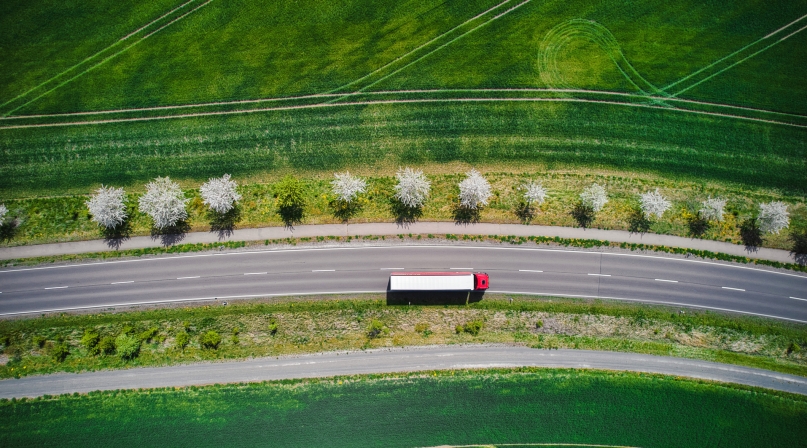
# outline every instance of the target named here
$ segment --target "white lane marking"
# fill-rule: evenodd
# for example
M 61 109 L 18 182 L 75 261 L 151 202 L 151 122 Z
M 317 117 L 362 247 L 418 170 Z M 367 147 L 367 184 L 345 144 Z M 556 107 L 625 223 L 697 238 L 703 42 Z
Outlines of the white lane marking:
M 772 315 L 716 307 L 706 306 L 664 301 L 639 299 L 634 299 L 618 297 L 583 295 L 576 295 L 547 292 L 528 292 L 508 291 L 488 290 L 489 293 L 510 294 L 532 295 L 545 296 L 567 297 L 586 298 L 594 298 L 616 300 L 628 301 L 646 303 L 654 303 L 694 308 L 706 309 L 758 316 L 803 323 L 807 324 L 807 321 Z
M 380 268 L 380 270 L 403 270 L 406 268 Z
M 264 297 L 282 297 L 312 295 L 333 295 L 356 294 L 386 293 L 386 290 L 376 290 L 374 291 L 347 291 L 335 292 L 331 291 L 315 292 L 303 292 L 256 294 L 245 295 L 223 296 L 196 298 L 149 301 L 99 305 L 79 307 L 74 307 L 28 311 L 5 313 L 0 313 L 0 316 L 6 316 L 30 314 L 59 312 L 75 310 L 105 308 L 110 308 L 128 306 L 149 305 L 154 304 L 184 302 L 201 301 L 210 301 L 220 299 L 234 299 Z
M 602 274 L 590 273 L 586 275 L 593 276 L 610 277 L 611 275 L 606 274 Z
M 451 267 L 450 270 L 473 270 L 473 268 L 469 267 Z
M 398 246 L 373 246 L 351 247 L 309 248 L 281 249 L 274 249 L 247 251 L 185 255 L 125 260 L 106 261 L 80 264 L 38 267 L 7 270 L 0 270 L 0 274 L 26 271 L 67 268 L 92 266 L 110 264 L 156 261 L 222 256 L 247 255 L 256 255 L 272 253 L 345 250 L 380 249 L 441 248 L 487 250 L 515 250 L 545 252 L 554 252 L 587 255 L 636 257 L 695 263 L 731 268 L 750 270 L 765 273 L 795 277 L 807 280 L 807 276 L 737 265 L 698 260 L 658 256 L 601 252 L 592 251 L 536 248 L 464 246 L 440 245 L 402 245 Z
M 134 283 L 134 281 L 122 281 L 120 282 L 115 282 L 111 283 L 111 285 L 122 284 Z
M 800 298 L 794 297 L 791 296 L 790 299 L 798 300 L 803 301 L 807 301 L 807 299 Z
M 333 269 L 325 269 L 321 270 L 312 270 L 312 272 L 335 272 L 335 270 Z
M 663 282 L 678 283 L 678 281 L 673 280 L 659 279 L 655 279 L 655 281 Z
M 188 279 L 193 279 L 200 278 L 200 276 L 190 276 L 186 277 L 181 277 L 177 278 L 177 280 Z
M 68 286 L 60 286 L 58 287 L 48 287 L 44 288 L 45 290 L 62 289 L 68 288 Z
M 519 272 L 528 272 L 539 273 L 543 273 L 543 271 L 541 270 L 519 270 Z
M 265 275 L 268 273 L 266 272 L 256 272 L 254 273 L 244 273 L 245 277 L 247 275 Z
M 727 287 L 722 287 L 722 289 L 738 291 L 744 292 L 747 290 L 743 289 Z

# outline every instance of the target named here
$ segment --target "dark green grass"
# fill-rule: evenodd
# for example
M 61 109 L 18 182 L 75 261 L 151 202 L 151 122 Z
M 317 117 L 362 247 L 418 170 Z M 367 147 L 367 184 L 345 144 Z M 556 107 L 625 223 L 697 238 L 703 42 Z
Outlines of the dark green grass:
M 807 431 L 807 401 L 804 397 L 653 375 L 588 371 L 526 369 L 344 377 L 329 379 L 155 390 L 99 393 L 0 404 L 0 440 L 4 446 L 199 446 L 429 446 L 459 444 L 568 443 L 655 447 L 699 447 L 708 446 L 755 447 L 803 446 Z
M 462 161 L 482 166 L 492 163 L 517 164 L 524 162 L 544 164 L 549 169 L 578 165 L 658 173 L 673 178 L 713 180 L 801 193 L 805 192 L 804 173 L 807 168 L 807 140 L 802 129 L 687 114 L 592 104 L 509 103 L 505 104 L 440 104 L 347 106 L 325 110 L 275 112 L 233 116 L 63 128 L 43 128 L 0 131 L 0 189 L 6 197 L 88 191 L 100 184 L 133 185 L 157 176 L 201 180 L 227 172 L 236 177 L 284 169 L 325 171 L 381 165 L 392 171 L 400 165 Z

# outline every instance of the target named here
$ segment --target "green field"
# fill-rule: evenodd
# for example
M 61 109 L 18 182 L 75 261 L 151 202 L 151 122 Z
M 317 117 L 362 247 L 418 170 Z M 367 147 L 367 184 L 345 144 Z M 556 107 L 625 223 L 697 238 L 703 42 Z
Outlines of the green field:
M 807 155 L 807 85 L 802 81 L 807 62 L 807 32 L 801 32 L 807 10 L 797 2 L 734 1 L 730 9 L 719 3 L 638 1 L 446 2 L 415 0 L 395 3 L 360 0 L 337 4 L 317 0 L 289 3 L 260 0 L 161 2 L 132 6 L 104 0 L 90 4 L 40 0 L 0 7 L 0 139 L 0 195 L 3 199 L 85 192 L 101 183 L 130 186 L 161 174 L 196 182 L 227 171 L 238 177 L 271 178 L 286 170 L 326 172 L 346 168 L 392 172 L 399 164 L 430 165 L 452 161 L 515 168 L 526 162 L 548 169 L 584 167 L 650 172 L 676 179 L 713 181 L 804 194 Z M 195 106 L 152 110 L 110 110 L 184 105 Z M 27 115 L 91 112 L 98 114 L 23 117 Z
M 372 446 L 399 447 L 447 445 L 556 443 L 654 447 L 802 447 L 807 436 L 807 401 L 804 397 L 692 381 L 663 376 L 585 371 L 525 369 L 518 370 L 438 372 L 421 374 L 343 377 L 331 379 L 144 391 L 122 391 L 0 403 L 0 442 L 5 446 L 171 446 L 175 447 L 252 446 Z

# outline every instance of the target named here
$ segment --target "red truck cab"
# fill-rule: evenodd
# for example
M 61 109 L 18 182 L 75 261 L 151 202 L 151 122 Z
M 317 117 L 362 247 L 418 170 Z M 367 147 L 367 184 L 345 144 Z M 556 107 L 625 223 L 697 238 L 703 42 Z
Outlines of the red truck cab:
M 484 273 L 474 273 L 475 281 L 475 290 L 485 290 L 489 288 L 489 278 L 488 274 Z

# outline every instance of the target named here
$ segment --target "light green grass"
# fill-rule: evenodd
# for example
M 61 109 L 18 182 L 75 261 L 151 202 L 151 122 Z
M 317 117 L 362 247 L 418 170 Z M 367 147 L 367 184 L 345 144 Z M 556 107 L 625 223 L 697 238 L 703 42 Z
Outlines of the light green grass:
M 806 114 L 807 87 L 801 80 L 807 58 L 802 32 L 681 94 L 682 98 L 769 109 L 772 113 L 577 92 L 521 95 L 578 100 L 617 100 L 622 104 L 500 101 L 520 94 L 474 92 L 395 94 L 386 99 L 452 99 L 448 102 L 345 106 L 339 102 L 385 99 L 379 95 L 346 98 L 328 108 L 260 112 L 251 114 L 48 128 L 0 129 L 0 194 L 5 198 L 85 191 L 99 184 L 133 185 L 159 175 L 197 181 L 223 173 L 259 177 L 289 170 L 327 172 L 334 169 L 426 164 L 459 161 L 481 165 L 499 163 L 616 169 L 633 172 L 652 172 L 671 179 L 718 181 L 804 194 L 805 128 L 690 112 L 731 113 L 753 118 L 805 125 L 805 118 L 778 113 Z M 641 94 L 636 85 L 660 98 L 700 81 L 770 44 L 762 37 L 807 13 L 794 2 L 713 4 L 691 1 L 668 3 L 612 0 L 595 5 L 582 1 L 532 1 L 510 10 L 521 3 L 512 1 L 476 19 L 471 18 L 498 3 L 487 1 L 441 3 L 417 0 L 380 6 L 368 0 L 336 5 L 317 0 L 289 4 L 260 0 L 214 1 L 114 58 L 14 113 L 55 113 L 238 100 L 330 92 L 358 79 L 338 92 L 357 90 L 524 88 L 568 87 Z M 17 97 L 177 6 L 177 2 L 103 14 L 102 4 L 59 6 L 43 1 L 8 8 L 0 24 L 0 38 L 6 43 L 0 56 L 0 102 Z M 316 99 L 79 117 L 0 121 L 3 125 L 128 118 L 328 102 L 332 99 Z M 557 48 L 552 77 L 538 69 L 546 46 Z M 563 39 L 543 41 L 552 28 L 576 23 Z M 456 99 L 497 97 L 490 103 L 459 103 Z M 705 67 L 705 71 L 663 92 L 665 87 Z M 41 11 L 55 10 L 47 26 Z M 802 27 L 800 22 L 775 38 Z M 22 99 L 0 109 L 8 112 Z M 747 46 L 735 56 L 716 62 Z
M 553 369 L 519 369 L 435 372 L 341 377 L 325 379 L 140 391 L 118 391 L 0 403 L 0 440 L 6 446 L 50 445 L 91 447 L 116 445 L 157 446 L 381 446 L 396 447 L 479 444 L 487 445 L 544 443 L 668 447 L 730 446 L 735 447 L 801 446 L 806 434 L 807 402 L 805 397 L 656 375 Z

